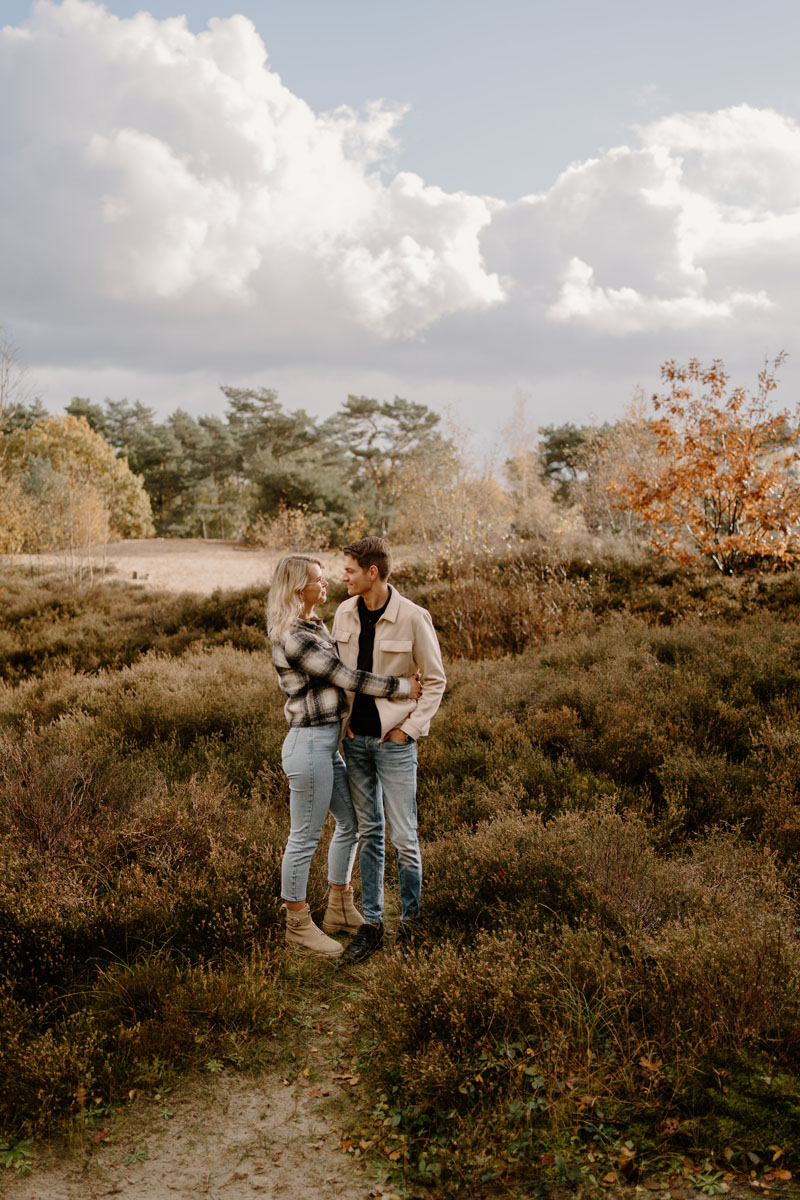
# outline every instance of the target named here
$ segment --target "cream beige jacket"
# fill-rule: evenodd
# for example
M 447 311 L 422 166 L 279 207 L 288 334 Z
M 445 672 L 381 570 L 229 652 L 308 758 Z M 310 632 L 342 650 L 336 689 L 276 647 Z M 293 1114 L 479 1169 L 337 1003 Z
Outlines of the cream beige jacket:
M 438 641 L 430 614 L 393 589 L 386 610 L 376 624 L 372 672 L 378 675 L 407 676 L 419 669 L 422 677 L 422 693 L 419 700 L 374 698 L 381 721 L 382 736 L 397 727 L 415 740 L 428 734 L 431 720 L 438 708 L 446 687 L 446 680 Z M 357 608 L 358 597 L 350 597 L 340 605 L 335 615 L 332 630 L 342 661 L 348 666 L 356 668 L 361 627 Z M 349 711 L 355 695 L 348 691 Z

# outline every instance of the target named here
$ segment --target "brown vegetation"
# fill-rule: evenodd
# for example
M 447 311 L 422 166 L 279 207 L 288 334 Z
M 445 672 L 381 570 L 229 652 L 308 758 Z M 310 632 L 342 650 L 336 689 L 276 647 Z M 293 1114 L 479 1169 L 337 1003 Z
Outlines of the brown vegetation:
M 797 937 L 800 760 L 798 582 L 794 575 L 741 581 L 639 561 L 542 558 L 475 563 L 463 577 L 406 568 L 399 585 L 430 605 L 444 642 L 451 647 L 450 688 L 431 737 L 421 747 L 420 799 L 429 941 L 406 958 L 387 950 L 357 981 L 367 1142 L 413 1193 L 529 1195 L 553 1181 L 635 1179 L 678 1168 L 696 1179 L 793 1170 L 800 1130 L 800 944 Z M 101 1111 L 135 1088 L 157 1088 L 177 1070 L 212 1057 L 235 1065 L 255 1039 L 281 1034 L 287 1021 L 278 907 L 278 866 L 286 831 L 285 782 L 279 768 L 284 719 L 263 636 L 263 591 L 198 598 L 151 596 L 114 582 L 79 595 L 46 578 L 32 584 L 7 573 L 0 636 L 0 894 L 2 1131 L 8 1142 L 76 1119 L 88 1094 Z M 321 855 L 312 866 L 312 901 L 325 894 Z M 471 607 L 458 597 L 469 587 L 477 589 Z

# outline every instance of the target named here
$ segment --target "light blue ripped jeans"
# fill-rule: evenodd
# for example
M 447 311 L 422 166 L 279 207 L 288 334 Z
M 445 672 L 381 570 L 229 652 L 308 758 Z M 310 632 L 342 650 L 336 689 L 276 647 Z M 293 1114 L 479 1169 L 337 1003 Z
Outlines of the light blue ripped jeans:
M 334 817 L 335 827 L 328 852 L 328 879 L 330 883 L 346 885 L 350 882 L 358 840 L 357 823 L 348 785 L 345 764 L 338 750 L 342 726 L 338 722 L 329 725 L 290 728 L 283 744 L 282 765 L 290 785 L 290 832 L 282 862 L 282 900 L 305 901 L 310 863 L 319 842 L 325 819 L 329 810 Z

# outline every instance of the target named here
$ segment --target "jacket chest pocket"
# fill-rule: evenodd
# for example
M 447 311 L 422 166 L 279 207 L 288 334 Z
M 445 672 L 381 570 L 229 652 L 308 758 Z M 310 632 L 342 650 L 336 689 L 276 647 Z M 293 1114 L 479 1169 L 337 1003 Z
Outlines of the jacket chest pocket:
M 411 655 L 413 648 L 413 642 L 411 639 L 405 640 L 391 640 L 385 639 L 376 645 L 376 649 L 388 654 L 404 654 Z

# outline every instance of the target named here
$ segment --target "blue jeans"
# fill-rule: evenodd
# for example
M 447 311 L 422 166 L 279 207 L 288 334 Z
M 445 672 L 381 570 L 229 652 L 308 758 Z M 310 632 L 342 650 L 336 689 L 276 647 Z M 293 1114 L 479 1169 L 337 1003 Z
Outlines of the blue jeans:
M 290 785 L 290 832 L 282 862 L 282 899 L 292 901 L 305 901 L 310 862 L 319 842 L 325 819 L 329 810 L 334 817 L 335 827 L 328 852 L 328 879 L 330 883 L 349 884 L 358 840 L 357 823 L 348 787 L 346 769 L 338 749 L 342 726 L 337 722 L 329 725 L 290 728 L 283 744 L 282 765 Z
M 383 913 L 383 889 L 385 858 L 385 826 L 386 822 L 397 861 L 403 921 L 419 917 L 422 879 L 422 866 L 417 830 L 416 780 L 417 772 L 417 747 L 415 742 L 399 743 L 361 735 L 351 738 L 346 736 L 343 743 L 352 799 L 358 823 L 362 910 L 366 922 L 381 924 Z

